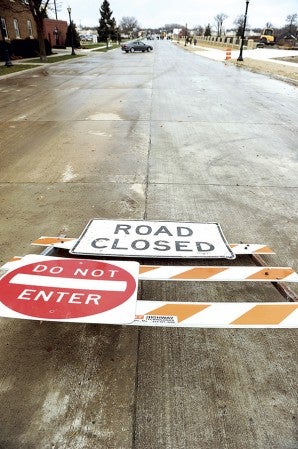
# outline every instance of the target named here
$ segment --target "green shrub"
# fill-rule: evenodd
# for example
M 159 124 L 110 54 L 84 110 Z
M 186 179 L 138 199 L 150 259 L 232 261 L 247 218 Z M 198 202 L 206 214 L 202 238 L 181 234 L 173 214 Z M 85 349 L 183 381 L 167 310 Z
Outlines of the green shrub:
M 11 51 L 13 56 L 17 57 L 28 58 L 33 57 L 37 57 L 40 55 L 39 50 L 39 44 L 37 39 L 16 39 L 11 41 Z M 52 54 L 50 42 L 46 39 L 45 38 L 45 42 L 46 54 L 48 55 Z

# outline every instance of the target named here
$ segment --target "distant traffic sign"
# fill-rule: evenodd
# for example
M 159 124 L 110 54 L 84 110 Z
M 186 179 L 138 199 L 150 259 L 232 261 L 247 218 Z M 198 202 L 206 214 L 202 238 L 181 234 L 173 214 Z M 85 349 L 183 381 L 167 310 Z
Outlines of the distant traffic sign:
M 119 221 L 109 220 L 93 219 L 88 224 L 83 232 L 70 251 L 72 254 L 83 255 L 95 255 L 120 257 L 188 258 L 220 258 L 233 259 L 235 256 L 227 242 L 218 223 L 163 222 L 159 221 L 143 221 L 123 220 Z
M 0 316 L 24 318 L 34 318 L 42 320 L 56 320 L 124 324 L 134 321 L 137 295 L 137 282 L 139 271 L 139 264 L 135 262 L 118 262 L 108 263 L 104 261 L 76 259 L 69 259 L 30 255 L 23 258 L 18 264 L 17 268 L 10 271 L 0 280 Z

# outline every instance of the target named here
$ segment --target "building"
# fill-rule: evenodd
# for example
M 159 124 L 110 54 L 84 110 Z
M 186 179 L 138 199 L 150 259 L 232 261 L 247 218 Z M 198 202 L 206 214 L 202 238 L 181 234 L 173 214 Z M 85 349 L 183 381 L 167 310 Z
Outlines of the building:
M 50 19 L 44 19 L 44 36 L 46 40 L 47 38 L 49 42 L 51 46 L 52 47 L 65 47 L 66 36 L 67 32 L 68 25 L 66 21 Z
M 28 40 L 37 40 L 38 36 L 35 21 L 28 6 L 19 0 L 1 0 L 0 7 L 0 25 L 1 29 L 0 40 L 0 55 L 2 60 L 3 58 L 4 47 L 8 45 L 11 54 L 17 57 L 27 57 L 28 48 L 31 47 L 31 50 L 34 47 L 33 42 L 29 45 Z M 44 37 L 48 42 L 50 47 L 64 47 L 68 25 L 66 21 L 48 19 L 44 19 Z M 22 45 L 22 41 L 25 42 L 26 45 Z
M 37 33 L 35 23 L 31 13 L 28 7 L 19 1 L 1 0 L 0 9 L 0 19 L 1 32 L 2 40 L 10 41 L 16 39 L 32 39 L 37 38 Z

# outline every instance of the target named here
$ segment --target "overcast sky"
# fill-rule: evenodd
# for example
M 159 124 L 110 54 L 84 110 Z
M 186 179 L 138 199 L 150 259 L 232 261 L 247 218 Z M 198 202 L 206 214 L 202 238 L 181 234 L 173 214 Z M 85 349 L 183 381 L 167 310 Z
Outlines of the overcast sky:
M 118 24 L 123 16 L 132 16 L 137 19 L 142 28 L 157 28 L 170 23 L 174 23 L 187 24 L 191 28 L 197 25 L 205 26 L 209 23 L 214 25 L 214 16 L 221 13 L 225 13 L 228 17 L 224 22 L 225 28 L 232 27 L 235 19 L 240 15 L 244 15 L 246 3 L 245 0 L 129 0 L 110 0 L 109 5 Z M 286 17 L 290 14 L 298 13 L 297 0 L 250 0 L 248 8 L 248 15 L 247 22 L 250 27 L 264 27 L 267 22 L 271 22 L 276 27 L 280 27 L 284 25 L 286 21 Z M 78 26 L 98 26 L 98 20 L 100 16 L 99 9 L 103 0 L 56 0 L 57 6 L 59 3 L 58 19 L 63 20 L 68 20 L 67 6 L 71 6 L 71 13 L 73 22 Z

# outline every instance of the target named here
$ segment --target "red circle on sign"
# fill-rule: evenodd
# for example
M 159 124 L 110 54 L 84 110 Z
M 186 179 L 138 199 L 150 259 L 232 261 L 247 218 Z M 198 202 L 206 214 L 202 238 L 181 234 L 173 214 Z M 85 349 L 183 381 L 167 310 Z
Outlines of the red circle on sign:
M 89 316 L 108 311 L 126 302 L 132 295 L 136 288 L 136 283 L 134 278 L 131 274 L 121 267 L 101 261 L 78 259 L 51 259 L 33 263 L 23 266 L 6 274 L 0 281 L 0 301 L 8 308 L 25 315 L 43 319 L 69 319 Z

